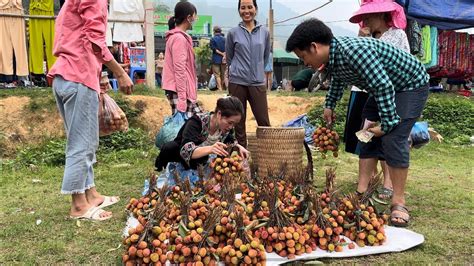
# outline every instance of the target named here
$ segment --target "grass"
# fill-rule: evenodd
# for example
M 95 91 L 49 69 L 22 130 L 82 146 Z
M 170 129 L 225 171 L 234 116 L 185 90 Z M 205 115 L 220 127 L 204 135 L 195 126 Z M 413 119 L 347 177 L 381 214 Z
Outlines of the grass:
M 121 235 L 126 219 L 124 208 L 129 198 L 138 196 L 145 180 L 153 169 L 153 163 L 158 151 L 149 145 L 144 149 L 135 148 L 118 151 L 105 150 L 99 154 L 95 171 L 97 188 L 106 195 L 119 195 L 123 200 L 109 209 L 115 213 L 112 220 L 98 223 L 83 221 L 79 223 L 67 218 L 70 198 L 59 194 L 63 171 L 62 167 L 41 165 L 21 165 L 2 158 L 0 162 L 0 229 L 0 264 L 117 264 L 122 251 L 121 242 Z M 349 264 L 384 263 L 396 261 L 397 264 L 432 263 L 441 264 L 468 264 L 474 252 L 472 237 L 472 225 L 474 221 L 474 176 L 473 172 L 474 146 L 457 146 L 446 144 L 431 143 L 421 149 L 412 151 L 411 167 L 407 189 L 407 204 L 411 212 L 412 220 L 409 228 L 425 236 L 425 244 L 402 253 L 377 255 L 358 258 L 321 260 L 325 263 L 338 264 Z M 341 152 L 338 158 L 329 157 L 325 160 L 315 159 L 317 186 L 322 187 L 324 182 L 323 178 L 325 169 L 330 166 L 337 166 L 337 175 L 336 184 L 345 192 L 354 191 L 357 178 L 357 157 Z M 0 99 L 12 96 L 27 96 L 32 99 L 24 115 L 55 107 L 51 89 L 16 89 L 14 90 L 0 90 Z M 152 90 L 137 85 L 134 95 L 165 96 L 162 90 Z M 305 97 L 306 93 L 271 92 L 271 95 Z M 129 143 L 129 139 L 116 137 L 104 145 Z M 199 91 L 200 94 L 214 94 L 217 92 Z M 114 98 L 121 99 L 120 94 L 111 93 Z M 314 96 L 323 96 L 326 92 L 317 92 Z M 137 137 L 133 137 L 135 144 L 139 142 Z
M 144 180 L 152 170 L 153 161 L 157 153 L 155 149 L 144 151 L 134 149 L 108 153 L 101 156 L 95 169 L 97 186 L 101 192 L 107 195 L 119 195 L 123 201 L 109 209 L 115 213 L 111 221 L 97 223 L 84 221 L 78 223 L 67 218 L 70 198 L 59 194 L 63 168 L 43 166 L 16 168 L 5 164 L 0 179 L 2 185 L 0 191 L 0 225 L 2 229 L 0 233 L 0 262 L 9 264 L 13 263 L 26 264 L 69 263 L 115 264 L 119 262 L 121 234 L 126 218 L 124 207 L 128 199 L 139 194 Z M 421 149 L 412 151 L 412 166 L 410 171 L 407 192 L 407 203 L 411 210 L 412 220 L 411 229 L 425 236 L 426 241 L 423 245 L 402 253 L 333 260 L 322 260 L 326 263 L 385 263 L 389 261 L 396 261 L 401 264 L 415 263 L 449 263 L 460 264 L 468 263 L 472 258 L 473 191 L 474 184 L 472 157 L 474 150 L 472 146 L 455 147 L 444 144 L 431 143 Z M 338 158 L 316 159 L 315 164 L 317 176 L 321 178 L 327 166 L 337 166 L 338 177 L 336 183 L 345 191 L 354 191 L 357 174 L 357 158 L 342 152 Z M 323 179 L 318 177 L 317 184 L 323 187 Z M 38 226 L 36 223 L 39 218 L 42 222 Z

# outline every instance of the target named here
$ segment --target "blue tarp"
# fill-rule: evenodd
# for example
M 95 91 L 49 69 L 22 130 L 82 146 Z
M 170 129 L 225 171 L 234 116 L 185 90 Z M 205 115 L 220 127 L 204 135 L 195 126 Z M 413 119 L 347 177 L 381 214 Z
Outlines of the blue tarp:
M 447 30 L 463 29 L 464 28 L 474 27 L 474 0 L 396 0 L 396 2 L 403 6 L 408 17 L 416 20 L 420 23 L 435 26 L 440 29 Z

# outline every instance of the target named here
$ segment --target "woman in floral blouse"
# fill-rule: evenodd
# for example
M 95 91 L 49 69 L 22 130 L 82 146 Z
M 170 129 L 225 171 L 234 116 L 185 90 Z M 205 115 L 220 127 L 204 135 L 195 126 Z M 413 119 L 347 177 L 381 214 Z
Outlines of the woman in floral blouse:
M 243 107 L 241 101 L 235 97 L 225 97 L 218 99 L 215 111 L 207 113 L 198 113 L 191 117 L 183 126 L 174 140 L 163 145 L 160 154 L 157 158 L 155 164 L 157 171 L 161 171 L 166 168 L 165 174 L 169 181 L 172 174 L 177 170 L 182 177 L 185 170 L 192 183 L 197 180 L 196 170 L 198 166 L 207 164 L 210 155 L 225 156 L 229 155 L 226 149 L 228 144 L 234 144 L 240 149 L 240 154 L 243 158 L 247 158 L 249 153 L 246 149 L 237 143 L 234 134 L 234 126 L 240 122 L 243 112 Z

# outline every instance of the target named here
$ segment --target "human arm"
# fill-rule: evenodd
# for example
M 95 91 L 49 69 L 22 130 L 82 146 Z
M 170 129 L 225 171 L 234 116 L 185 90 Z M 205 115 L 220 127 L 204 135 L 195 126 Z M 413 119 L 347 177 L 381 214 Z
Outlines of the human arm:
M 171 45 L 171 54 L 167 56 L 171 56 L 174 68 L 175 81 L 176 87 L 176 92 L 178 96 L 178 102 L 176 107 L 179 112 L 185 112 L 187 107 L 187 91 L 188 81 L 186 77 L 186 67 L 188 58 L 186 44 L 187 40 L 180 34 L 176 34 L 169 38 L 169 45 Z
M 234 56 L 234 48 L 235 50 L 234 43 L 233 32 L 231 31 L 227 34 L 225 46 L 225 51 L 226 61 L 229 66 Z
M 100 2 L 93 0 L 84 0 L 79 3 L 78 10 L 83 22 L 83 31 L 88 42 L 91 46 L 91 48 L 85 47 L 87 51 L 90 50 L 97 58 L 100 62 L 107 66 L 107 68 L 111 70 L 117 78 L 119 85 L 121 91 L 127 94 L 132 94 L 133 83 L 124 70 L 113 57 L 106 44 L 105 38 L 106 34 L 105 31 L 107 20 L 107 13 L 103 14 L 105 9 L 107 10 L 106 6 L 101 6 L 100 3 L 105 3 L 104 1 Z
M 264 59 L 264 64 L 266 64 L 267 63 L 270 56 L 271 47 L 270 36 L 269 32 L 267 30 L 266 35 L 265 42 Z
M 324 113 L 323 115 L 327 125 L 329 127 L 333 124 L 336 118 L 334 110 L 336 106 L 336 102 L 340 100 L 341 99 L 343 95 L 343 91 L 345 87 L 346 86 L 344 82 L 340 81 L 339 79 L 335 79 L 334 76 L 331 76 L 331 80 L 325 102 L 324 107 Z
M 225 157 L 228 156 L 228 152 L 226 151 L 227 145 L 221 142 L 217 142 L 211 146 L 197 147 L 194 151 L 191 158 L 193 159 L 197 159 L 212 154 L 216 154 L 216 155 Z

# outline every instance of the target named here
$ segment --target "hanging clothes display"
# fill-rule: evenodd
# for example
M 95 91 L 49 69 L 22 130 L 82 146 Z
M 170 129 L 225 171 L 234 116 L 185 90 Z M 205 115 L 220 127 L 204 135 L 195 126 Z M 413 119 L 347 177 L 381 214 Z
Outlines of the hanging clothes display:
M 54 36 L 54 20 L 44 19 L 32 19 L 29 20 L 29 49 L 30 55 L 29 59 L 30 71 L 35 74 L 44 74 L 43 63 L 46 55 L 47 68 L 50 69 L 56 60 L 52 53 Z M 31 15 L 39 15 L 54 16 L 54 0 L 31 0 L 30 2 L 29 11 Z
M 25 34 L 25 24 L 23 18 L 7 17 L 0 17 L 0 74 L 9 75 L 13 75 L 13 57 L 15 54 L 16 70 L 16 76 L 28 76 L 28 62 L 26 45 Z M 22 15 L 24 14 L 21 0 L 0 0 L 0 13 Z
M 431 60 L 431 45 L 430 30 L 430 26 L 427 25 L 422 28 L 422 47 L 424 52 L 422 57 L 419 57 L 422 64 L 428 64 Z
M 459 33 L 452 31 L 438 31 L 438 44 L 437 42 L 438 58 L 437 67 L 433 67 L 427 70 L 432 77 L 438 77 L 459 78 L 468 77 L 474 75 L 473 60 L 474 62 L 474 35 L 470 35 L 466 33 Z
M 425 64 L 425 66 L 427 69 L 435 67 L 437 67 L 438 63 L 438 31 L 437 27 L 431 26 L 430 29 L 430 35 L 431 55 L 431 59 L 429 63 Z
M 421 27 L 416 20 L 408 19 L 407 28 L 406 27 L 406 32 L 409 42 L 411 54 L 416 55 L 419 57 L 423 57 L 422 39 L 421 28 Z
M 110 18 L 114 19 L 127 20 L 144 20 L 144 8 L 142 0 L 111 0 L 110 5 Z M 115 22 L 113 28 L 113 41 L 118 42 L 140 42 L 144 41 L 142 25 L 137 23 L 127 23 Z

